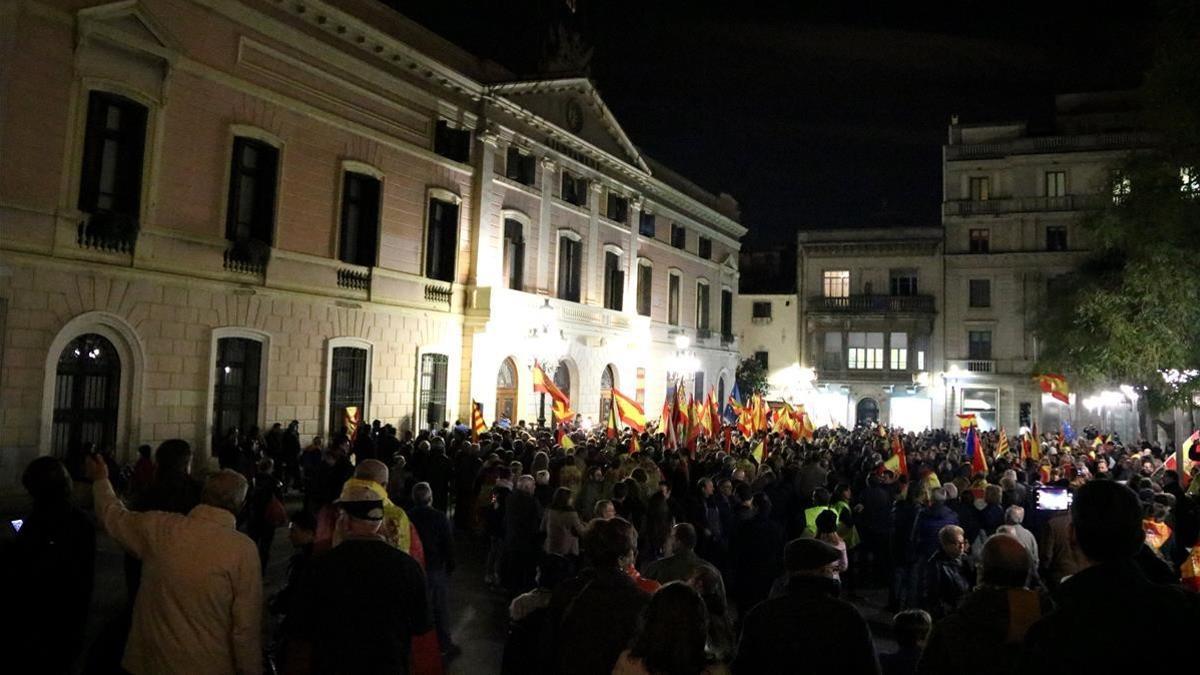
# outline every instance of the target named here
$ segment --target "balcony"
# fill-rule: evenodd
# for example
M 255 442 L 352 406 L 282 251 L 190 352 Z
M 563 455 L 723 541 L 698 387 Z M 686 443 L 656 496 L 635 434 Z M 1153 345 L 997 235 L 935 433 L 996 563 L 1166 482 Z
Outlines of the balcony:
M 810 297 L 808 311 L 812 313 L 856 314 L 936 313 L 935 298 L 929 295 L 895 296 L 874 295 L 853 295 L 845 297 L 834 297 L 816 296 Z
M 1066 195 L 1058 197 L 1003 197 L 984 200 L 960 200 L 943 202 L 943 216 L 955 216 L 992 215 L 1010 213 L 1050 212 L 1073 211 L 1102 208 L 1106 201 L 1104 195 L 1089 194 L 1085 195 Z
M 133 254 L 138 236 L 139 228 L 137 219 L 122 214 L 102 213 L 92 214 L 78 224 L 76 241 L 79 247 L 113 253 Z
M 1152 134 L 1142 133 L 1106 133 L 1074 136 L 1056 136 L 1021 138 L 997 143 L 950 145 L 944 147 L 946 160 L 957 160 L 999 158 L 1014 155 L 1133 149 L 1153 145 L 1156 139 Z

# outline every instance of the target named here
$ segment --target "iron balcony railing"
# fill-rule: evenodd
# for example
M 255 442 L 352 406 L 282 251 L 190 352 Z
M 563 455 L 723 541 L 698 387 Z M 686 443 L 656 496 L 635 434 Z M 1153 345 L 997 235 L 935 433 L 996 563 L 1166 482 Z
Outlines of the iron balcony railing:
M 1068 195 L 1053 197 L 1003 197 L 984 200 L 961 200 L 943 202 L 943 214 L 947 216 L 963 216 L 1011 213 L 1071 211 L 1102 208 L 1105 204 L 1105 195 L 1090 194 L 1086 195 Z
M 844 297 L 813 296 L 809 302 L 809 311 L 836 313 L 931 313 L 936 311 L 934 296 L 927 295 L 894 296 L 893 295 L 852 295 Z

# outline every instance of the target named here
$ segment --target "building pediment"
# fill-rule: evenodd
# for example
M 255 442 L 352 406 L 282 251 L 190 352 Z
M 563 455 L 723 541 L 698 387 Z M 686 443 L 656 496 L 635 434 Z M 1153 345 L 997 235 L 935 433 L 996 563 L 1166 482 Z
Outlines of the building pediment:
M 169 32 L 154 19 L 153 15 L 135 0 L 125 0 L 118 2 L 86 8 L 78 12 L 79 39 L 82 44 L 92 40 L 100 40 L 113 45 L 155 55 L 169 61 L 179 53 L 178 43 Z
M 506 99 L 513 104 L 567 132 L 645 172 L 650 173 L 648 165 L 620 126 L 592 83 L 587 78 L 565 78 L 558 79 L 523 81 L 504 83 L 489 87 L 489 92 Z

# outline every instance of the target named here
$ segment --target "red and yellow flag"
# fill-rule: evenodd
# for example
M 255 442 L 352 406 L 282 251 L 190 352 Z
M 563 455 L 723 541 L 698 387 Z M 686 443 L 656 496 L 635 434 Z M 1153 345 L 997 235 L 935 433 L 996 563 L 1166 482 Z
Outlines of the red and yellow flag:
M 978 427 L 975 413 L 968 413 L 964 414 L 956 414 L 960 425 L 960 432 L 965 433 L 972 427 Z
M 472 400 L 471 423 L 471 430 L 472 440 L 477 442 L 480 434 L 484 433 L 488 430 L 484 421 L 481 403 Z
M 646 420 L 643 406 L 633 399 L 625 395 L 614 387 L 612 391 L 612 406 L 618 419 L 637 433 L 645 432 Z
M 606 434 L 607 438 L 615 440 L 619 435 L 619 428 L 616 410 L 615 398 L 610 404 L 606 422 Z
M 995 451 L 995 455 L 998 457 L 1010 451 L 1009 440 L 1007 434 L 1003 426 L 999 429 L 999 435 Z
M 1048 393 L 1054 398 L 1064 403 L 1069 403 L 1069 390 L 1067 382 L 1061 374 L 1044 374 L 1035 376 L 1035 379 L 1044 393 Z
M 1034 422 L 1030 436 L 1029 456 L 1036 461 L 1040 461 L 1042 456 L 1041 449 L 1041 441 L 1036 421 Z
M 893 435 L 892 440 L 892 454 L 884 463 L 884 468 L 888 469 L 896 475 L 908 475 L 908 470 L 905 450 L 897 435 Z

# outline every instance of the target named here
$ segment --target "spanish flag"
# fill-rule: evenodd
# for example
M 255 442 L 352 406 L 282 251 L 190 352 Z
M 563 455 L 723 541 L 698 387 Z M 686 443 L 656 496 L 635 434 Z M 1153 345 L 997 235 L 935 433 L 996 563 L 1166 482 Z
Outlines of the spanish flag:
M 800 438 L 806 438 L 811 442 L 815 437 L 815 430 L 811 416 L 807 413 L 804 405 L 800 404 L 797 409 L 799 416 Z
M 988 469 L 986 460 L 983 450 L 980 445 L 978 436 L 975 425 L 968 428 L 965 444 L 966 453 L 970 461 L 973 474 L 987 473 Z
M 482 404 L 472 400 L 471 423 L 471 432 L 473 441 L 478 443 L 479 435 L 487 431 L 487 427 L 484 421 L 482 408 Z
M 1048 393 L 1054 398 L 1064 403 L 1069 403 L 1069 390 L 1067 382 L 1063 376 L 1059 374 L 1043 374 L 1035 376 L 1035 379 L 1044 393 Z
M 893 454 L 884 463 L 884 468 L 890 470 L 895 475 L 908 475 L 908 470 L 905 450 L 897 435 L 892 437 L 892 446 Z
M 629 447 L 629 454 L 633 455 L 640 451 L 639 436 L 637 433 L 633 433 L 630 438 Z
M 544 393 L 550 395 L 555 402 L 562 402 L 562 409 L 569 409 L 569 397 L 557 387 L 553 381 L 547 375 L 540 365 L 535 363 L 533 369 L 533 388 L 535 392 Z
M 761 465 L 765 459 L 766 453 L 765 439 L 761 439 L 754 447 L 751 453 L 751 455 L 758 464 Z
M 645 432 L 646 420 L 643 406 L 635 400 L 630 398 L 615 388 L 612 388 L 612 406 L 620 422 L 631 428 L 637 433 Z
M 615 398 L 610 404 L 606 422 L 606 434 L 607 438 L 615 440 L 619 435 L 619 429 L 615 402 Z
M 559 441 L 561 446 L 564 450 L 574 448 L 575 444 L 568 434 L 562 434 L 560 441 Z
M 974 413 L 968 413 L 964 414 L 956 414 L 960 425 L 960 433 L 967 433 L 970 428 L 977 427 L 977 421 Z
M 1040 436 L 1036 422 L 1033 422 L 1032 431 L 1030 437 L 1030 457 L 1036 461 L 1040 461 L 1041 457 L 1042 457 Z

